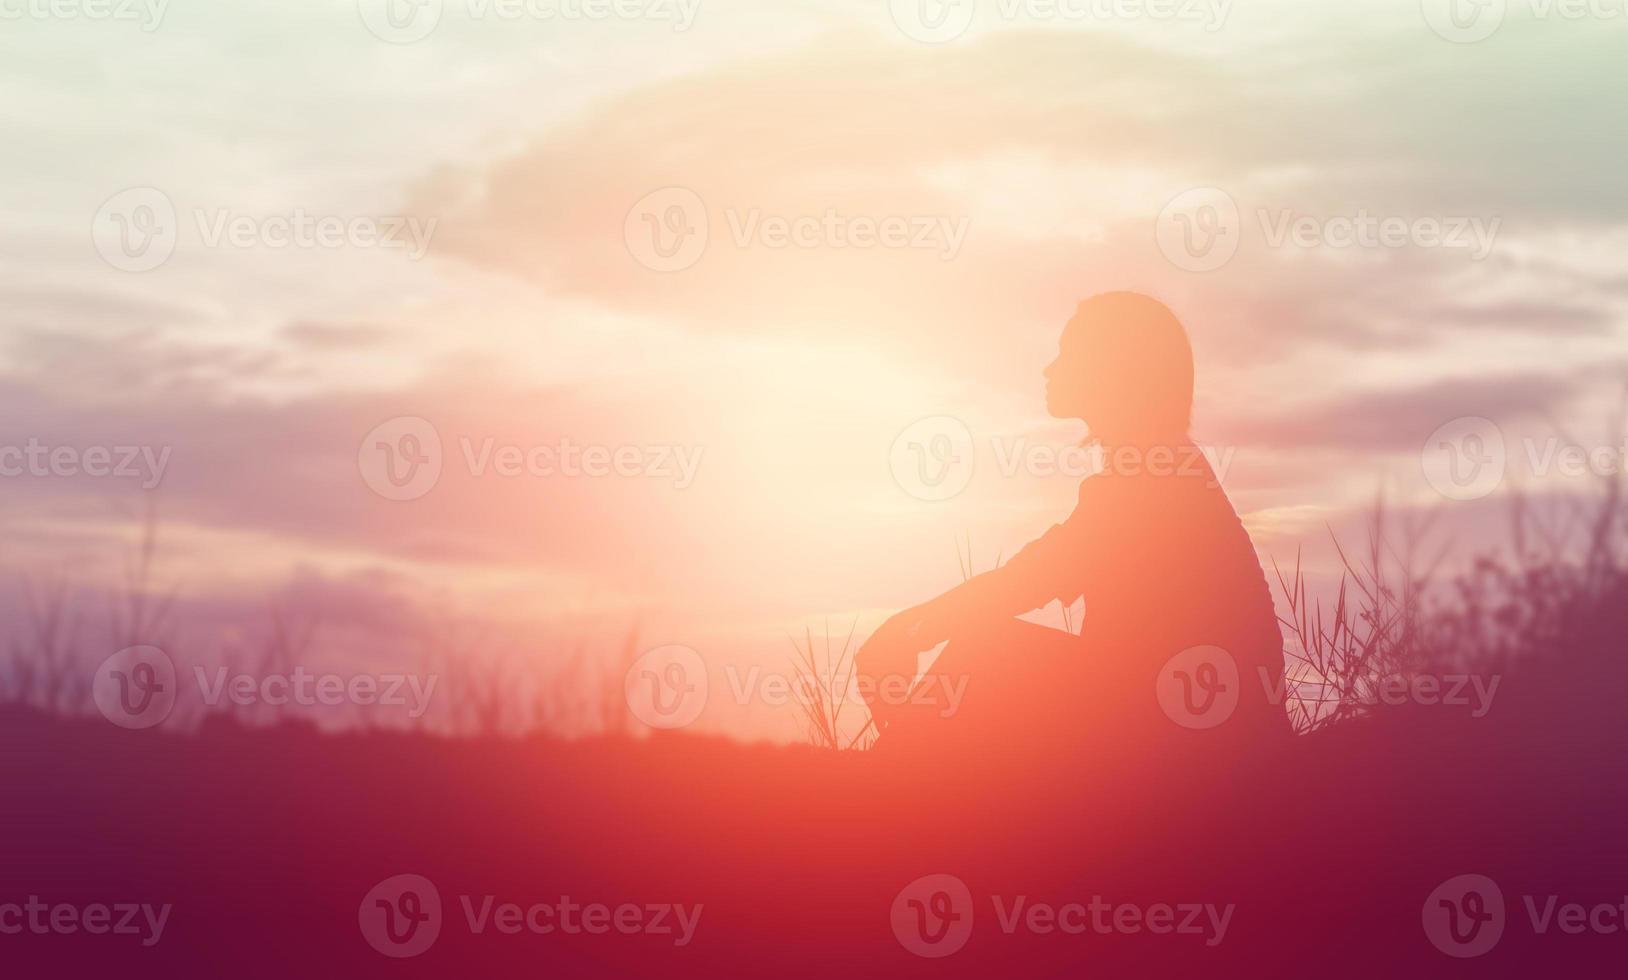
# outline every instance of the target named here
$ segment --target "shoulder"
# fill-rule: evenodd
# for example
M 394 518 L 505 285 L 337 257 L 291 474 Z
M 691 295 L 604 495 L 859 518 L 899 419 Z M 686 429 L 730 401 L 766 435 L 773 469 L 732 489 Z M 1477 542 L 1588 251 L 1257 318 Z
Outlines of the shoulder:
M 1077 494 L 1077 510 L 1097 511 L 1119 507 L 1134 499 L 1147 493 L 1151 488 L 1146 477 L 1104 470 L 1082 479 Z

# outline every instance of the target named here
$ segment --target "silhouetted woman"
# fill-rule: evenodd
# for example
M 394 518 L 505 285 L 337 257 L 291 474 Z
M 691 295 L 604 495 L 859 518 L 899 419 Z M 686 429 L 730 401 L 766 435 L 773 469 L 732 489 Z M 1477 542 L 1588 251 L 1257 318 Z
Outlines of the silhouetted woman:
M 873 684 L 915 673 L 918 654 L 948 641 L 925 682 L 909 700 L 866 692 L 882 736 L 879 745 L 1083 735 L 1137 739 L 1193 730 L 1274 735 L 1288 730 L 1281 700 L 1281 640 L 1272 601 L 1253 545 L 1208 462 L 1188 438 L 1193 382 L 1192 352 L 1183 328 L 1168 307 L 1144 295 L 1116 291 L 1084 301 L 1063 331 L 1058 358 L 1045 370 L 1049 414 L 1085 421 L 1105 467 L 1082 482 L 1074 512 L 999 567 L 890 618 L 860 649 L 859 672 Z M 1056 599 L 1069 604 L 1085 597 L 1079 637 L 1015 619 Z M 965 685 L 953 714 L 943 685 Z

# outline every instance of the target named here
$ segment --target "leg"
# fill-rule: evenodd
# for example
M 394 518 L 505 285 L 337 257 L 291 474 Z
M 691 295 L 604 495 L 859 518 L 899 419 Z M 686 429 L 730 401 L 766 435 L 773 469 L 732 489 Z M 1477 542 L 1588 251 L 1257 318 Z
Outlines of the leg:
M 1013 619 L 1002 621 L 951 640 L 911 691 L 909 703 L 902 706 L 878 745 L 981 741 L 1059 725 L 1075 716 L 1088 658 L 1080 639 L 1072 634 Z

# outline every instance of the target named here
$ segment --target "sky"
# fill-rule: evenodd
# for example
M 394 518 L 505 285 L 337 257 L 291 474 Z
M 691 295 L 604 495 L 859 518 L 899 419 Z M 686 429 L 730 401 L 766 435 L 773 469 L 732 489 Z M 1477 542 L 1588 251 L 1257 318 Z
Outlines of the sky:
M 1497 537 L 1508 491 L 1575 499 L 1621 459 L 1611 425 L 1624 385 L 1625 143 L 1628 7 L 1529 0 L 1349 2 L 729 2 L 725 0 L 334 0 L 327 2 L 0 0 L 0 380 L 4 606 L 17 610 L 48 581 L 91 610 L 125 582 L 149 516 L 158 529 L 151 582 L 176 602 L 166 640 L 187 663 L 244 657 L 279 617 L 319 624 L 307 656 L 335 670 L 419 670 L 443 657 L 477 658 L 499 683 L 674 644 L 698 651 L 719 690 L 787 669 L 793 636 L 865 634 L 888 616 L 998 562 L 1067 514 L 1077 489 L 1083 427 L 1046 418 L 1040 374 L 1077 302 L 1102 290 L 1135 289 L 1165 300 L 1189 329 L 1198 366 L 1194 428 L 1263 556 L 1332 572 L 1329 530 L 1358 538 L 1378 492 L 1403 514 L 1438 514 L 1457 531 L 1455 554 Z M 762 696 L 712 696 L 696 726 L 747 738 L 795 734 L 795 711 Z M 1466 486 L 1432 446 L 1497 464 Z

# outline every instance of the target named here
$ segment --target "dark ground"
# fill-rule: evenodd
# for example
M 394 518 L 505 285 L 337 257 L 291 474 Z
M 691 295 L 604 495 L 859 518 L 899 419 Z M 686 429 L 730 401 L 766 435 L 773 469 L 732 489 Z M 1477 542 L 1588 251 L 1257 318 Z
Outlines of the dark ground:
M 1596 689 L 1580 700 L 1512 696 L 1480 720 L 1441 706 L 1398 709 L 1241 760 L 1190 731 L 1155 750 L 1116 746 L 936 759 L 741 745 L 691 736 L 590 740 L 447 740 L 421 735 L 323 735 L 299 727 L 247 728 L 220 721 L 193 736 L 122 730 L 95 718 L 59 719 L 15 707 L 0 714 L 0 776 L 6 785 L 0 858 L 0 901 L 173 903 L 162 939 L 147 949 L 135 935 L 0 934 L 6 977 L 1033 976 L 1533 976 L 1617 976 L 1628 961 L 1628 932 L 1601 934 L 1534 933 L 1521 897 L 1621 906 L 1628 891 L 1627 792 L 1615 692 Z M 471 934 L 456 896 L 519 902 L 702 903 L 692 943 L 658 935 Z M 1201 935 L 1003 933 L 993 902 L 1022 895 L 1029 901 L 1236 905 L 1224 940 L 1211 947 Z M 1483 957 L 1455 960 L 1431 945 L 1420 918 L 1428 895 L 1445 880 L 1469 872 L 1493 878 L 1509 906 L 1503 938 Z M 380 881 L 405 872 L 427 876 L 444 902 L 443 928 L 433 946 L 413 959 L 388 959 L 368 944 L 358 920 L 364 897 Z M 895 935 L 889 910 L 905 885 L 927 874 L 954 874 L 971 893 L 972 932 L 963 949 L 939 960 L 912 955 Z

